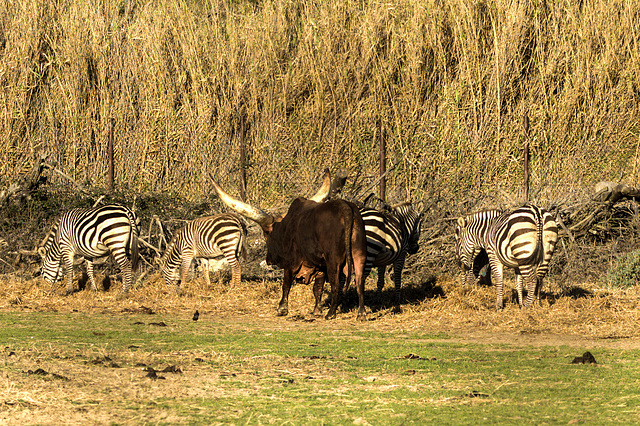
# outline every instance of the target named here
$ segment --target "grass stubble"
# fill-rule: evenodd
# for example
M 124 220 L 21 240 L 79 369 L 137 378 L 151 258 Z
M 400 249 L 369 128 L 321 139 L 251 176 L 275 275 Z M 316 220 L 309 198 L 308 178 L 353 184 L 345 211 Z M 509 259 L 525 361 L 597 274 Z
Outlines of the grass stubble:
M 490 287 L 464 288 L 446 277 L 437 278 L 438 296 L 407 280 L 401 314 L 393 314 L 384 299 L 394 294 L 390 286 L 378 297 L 371 282 L 367 288 L 368 322 L 355 321 L 355 294 L 346 294 L 345 311 L 332 321 L 311 318 L 312 296 L 310 289 L 301 285 L 292 288 L 289 317 L 274 317 L 274 309 L 280 296 L 278 281 L 245 281 L 231 290 L 226 282 L 215 281 L 209 289 L 199 277 L 187 284 L 185 294 L 178 296 L 154 274 L 125 299 L 118 298 L 119 288 L 95 294 L 86 290 L 64 298 L 61 286 L 39 280 L 4 283 L 0 297 L 2 364 L 0 380 L 0 419 L 7 424 L 112 423 L 122 424 L 173 423 L 248 423 L 341 424 L 418 423 L 436 420 L 446 423 L 593 421 L 603 417 L 625 421 L 637 416 L 637 397 L 632 390 L 640 375 L 637 359 L 639 348 L 637 289 L 606 291 L 583 285 L 590 295 L 578 298 L 551 283 L 541 308 L 519 310 L 510 299 L 503 312 L 493 311 L 494 289 Z M 595 355 L 598 365 L 571 365 L 572 359 L 588 350 Z M 197 308 L 201 318 L 195 323 L 191 317 Z

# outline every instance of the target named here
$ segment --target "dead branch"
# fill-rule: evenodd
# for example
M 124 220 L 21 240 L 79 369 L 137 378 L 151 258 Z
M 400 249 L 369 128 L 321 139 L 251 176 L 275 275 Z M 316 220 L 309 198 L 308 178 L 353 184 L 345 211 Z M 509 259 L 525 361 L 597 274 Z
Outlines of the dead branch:
M 10 201 L 16 201 L 20 203 L 29 198 L 31 194 L 35 191 L 44 180 L 42 173 L 46 166 L 46 156 L 42 155 L 37 160 L 36 158 L 30 171 L 26 174 L 18 179 L 5 190 L 0 191 L 0 205 L 5 205 Z

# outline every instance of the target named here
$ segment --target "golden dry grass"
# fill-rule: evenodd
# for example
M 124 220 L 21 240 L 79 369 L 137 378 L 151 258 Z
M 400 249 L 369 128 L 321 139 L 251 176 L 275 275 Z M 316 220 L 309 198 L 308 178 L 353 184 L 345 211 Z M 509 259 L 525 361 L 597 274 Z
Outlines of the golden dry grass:
M 418 329 L 426 332 L 451 334 L 463 340 L 530 343 L 540 345 L 558 345 L 640 347 L 640 289 L 614 290 L 603 290 L 593 285 L 584 284 L 570 288 L 561 288 L 551 283 L 542 302 L 542 307 L 519 309 L 513 296 L 507 299 L 504 311 L 495 312 L 495 289 L 491 287 L 461 287 L 458 282 L 442 276 L 433 284 L 437 295 L 432 297 L 433 291 L 410 286 L 404 288 L 405 300 L 400 314 L 394 314 L 388 304 L 375 293 L 375 284 L 369 279 L 367 290 L 367 322 L 360 324 L 355 320 L 355 309 L 339 314 L 336 320 L 328 322 L 323 319 L 314 319 L 309 313 L 313 307 L 313 298 L 310 286 L 297 285 L 292 288 L 289 303 L 289 317 L 275 318 L 275 309 L 280 298 L 280 283 L 272 280 L 243 281 L 240 286 L 229 289 L 228 283 L 213 281 L 211 288 L 206 288 L 202 278 L 196 278 L 188 283 L 183 295 L 176 295 L 174 290 L 167 287 L 156 273 L 147 282 L 131 291 L 129 297 L 122 299 L 118 282 L 109 292 L 98 291 L 97 295 L 86 289 L 65 298 L 61 283 L 50 284 L 39 279 L 23 282 L 14 281 L 4 282 L 0 288 L 0 310 L 80 312 L 119 314 L 152 310 L 157 313 L 189 319 L 197 308 L 202 315 L 228 319 L 232 324 L 255 317 L 275 327 L 299 327 L 308 322 L 326 323 L 329 328 L 356 325 L 365 329 L 403 330 Z M 392 285 L 388 283 L 383 296 L 393 299 Z M 345 299 L 348 307 L 356 295 L 349 293 Z
M 0 182 L 7 183 L 15 179 L 15 169 L 28 168 L 35 153 L 44 153 L 62 171 L 83 185 L 104 187 L 106 178 L 106 142 L 110 118 L 115 118 L 117 187 L 134 193 L 172 191 L 195 200 L 208 194 L 208 174 L 213 171 L 225 187 L 238 187 L 240 116 L 247 120 L 249 199 L 273 205 L 303 193 L 326 166 L 346 168 L 368 185 L 377 173 L 377 122 L 386 127 L 389 165 L 399 161 L 388 182 L 390 200 L 425 199 L 435 192 L 454 200 L 493 195 L 502 203 L 518 197 L 522 178 L 523 116 L 529 116 L 534 196 L 546 203 L 572 198 L 599 180 L 621 178 L 635 185 L 638 179 L 639 15 L 636 1 L 570 1 L 566 2 L 397 0 L 388 2 L 290 0 L 238 1 L 227 0 L 130 2 L 117 0 L 83 1 L 13 0 L 0 3 Z M 68 184 L 59 174 L 52 180 Z

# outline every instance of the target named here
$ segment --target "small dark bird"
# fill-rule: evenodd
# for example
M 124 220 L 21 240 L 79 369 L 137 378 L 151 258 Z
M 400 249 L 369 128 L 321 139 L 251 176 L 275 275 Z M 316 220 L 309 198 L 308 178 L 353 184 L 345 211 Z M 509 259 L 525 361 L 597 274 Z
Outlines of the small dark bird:
M 199 318 L 199 313 L 197 309 L 194 314 L 192 319 L 194 320 L 192 321 L 197 321 Z
M 572 364 L 597 364 L 595 357 L 588 351 L 584 353 L 582 357 L 576 357 L 573 359 Z

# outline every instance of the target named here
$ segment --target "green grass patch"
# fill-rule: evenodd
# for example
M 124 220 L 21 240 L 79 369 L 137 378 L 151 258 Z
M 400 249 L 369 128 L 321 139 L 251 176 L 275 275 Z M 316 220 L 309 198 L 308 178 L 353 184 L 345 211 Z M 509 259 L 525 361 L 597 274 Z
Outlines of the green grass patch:
M 0 392 L 1 403 L 12 406 L 15 414 L 34 409 L 30 399 L 50 408 L 59 407 L 62 420 L 69 407 L 90 419 L 106 415 L 116 424 L 130 418 L 161 424 L 179 422 L 202 424 L 228 423 L 245 424 L 372 424 L 569 423 L 634 422 L 640 413 L 638 350 L 591 350 L 599 364 L 571 364 L 572 359 L 588 349 L 461 343 L 454 336 L 425 334 L 418 331 L 379 331 L 370 323 L 319 320 L 308 324 L 272 318 L 236 317 L 232 319 L 205 319 L 197 322 L 169 315 L 122 315 L 71 313 L 0 313 L 0 338 L 3 348 L 0 374 L 12 385 Z M 148 368 L 156 369 L 159 379 L 147 377 Z M 166 366 L 176 366 L 180 372 L 162 372 Z M 31 373 L 41 367 L 45 375 Z

